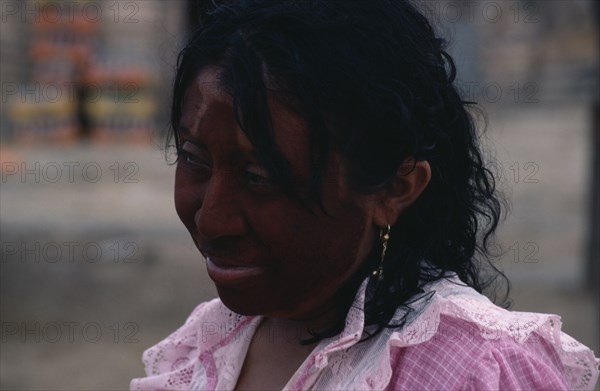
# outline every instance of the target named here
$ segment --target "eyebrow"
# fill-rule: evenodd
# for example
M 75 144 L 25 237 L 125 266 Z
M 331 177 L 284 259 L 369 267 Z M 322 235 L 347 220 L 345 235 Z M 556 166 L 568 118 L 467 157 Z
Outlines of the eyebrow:
M 183 125 L 178 125 L 177 130 L 178 134 L 185 136 L 187 140 L 186 141 L 193 145 L 197 148 L 208 150 L 208 148 L 200 141 L 195 138 L 188 127 Z M 250 156 L 254 159 L 258 160 L 258 153 L 255 146 L 253 144 L 249 149 L 238 147 L 237 150 L 237 155 L 241 154 Z
M 185 136 L 186 139 L 185 143 L 181 143 L 181 148 L 186 143 L 192 144 L 194 148 L 202 150 L 207 150 L 207 148 L 203 143 L 198 140 L 194 140 L 194 138 L 191 132 L 188 127 L 181 125 L 179 125 L 177 129 L 178 134 Z

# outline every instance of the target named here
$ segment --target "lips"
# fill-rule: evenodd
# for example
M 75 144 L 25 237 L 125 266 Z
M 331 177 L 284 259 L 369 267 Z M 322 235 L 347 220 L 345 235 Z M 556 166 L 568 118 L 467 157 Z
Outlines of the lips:
M 222 261 L 208 256 L 206 257 L 207 271 L 211 279 L 216 283 L 222 285 L 233 285 L 251 282 L 265 274 L 267 270 L 266 267 L 257 265 L 237 265 Z

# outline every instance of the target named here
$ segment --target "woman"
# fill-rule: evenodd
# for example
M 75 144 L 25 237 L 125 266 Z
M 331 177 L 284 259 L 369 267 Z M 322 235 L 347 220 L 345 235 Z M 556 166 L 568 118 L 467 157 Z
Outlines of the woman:
M 487 261 L 487 247 L 498 223 L 502 205 L 491 172 L 485 167 L 472 120 L 453 83 L 456 68 L 428 22 L 411 4 L 400 0 L 230 1 L 210 12 L 179 57 L 174 91 L 171 122 L 178 154 L 175 190 L 176 210 L 206 261 L 208 274 L 215 284 L 220 298 L 199 305 L 181 328 L 144 354 L 148 378 L 132 380 L 131 389 L 255 390 L 548 389 L 592 389 L 598 376 L 598 362 L 591 351 L 560 331 L 558 316 L 507 312 L 480 294 L 499 272 Z

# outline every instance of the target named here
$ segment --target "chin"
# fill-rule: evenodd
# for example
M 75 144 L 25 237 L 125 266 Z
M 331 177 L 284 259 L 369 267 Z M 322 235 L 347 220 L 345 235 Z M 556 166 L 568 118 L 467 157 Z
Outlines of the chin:
M 273 306 L 263 298 L 259 298 L 247 292 L 241 291 L 235 291 L 217 286 L 217 290 L 219 297 L 225 306 L 232 311 L 238 314 L 246 316 L 255 316 L 268 314 L 272 312 Z

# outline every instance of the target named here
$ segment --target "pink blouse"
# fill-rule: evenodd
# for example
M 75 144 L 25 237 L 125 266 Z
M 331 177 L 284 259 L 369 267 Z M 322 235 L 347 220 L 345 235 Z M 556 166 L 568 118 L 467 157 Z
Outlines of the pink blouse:
M 401 330 L 385 329 L 374 338 L 357 344 L 364 331 L 364 303 L 367 280 L 363 283 L 347 316 L 345 329 L 338 336 L 321 341 L 288 382 L 283 390 L 585 390 L 593 389 L 598 378 L 600 360 L 595 357 L 592 351 L 560 330 L 561 323 L 558 315 L 507 311 L 494 305 L 484 296 L 454 277 L 429 284 L 425 291 L 434 293 L 418 313 L 410 315 L 405 326 Z M 235 387 L 250 341 L 262 318 L 241 316 L 230 311 L 217 299 L 198 305 L 184 325 L 164 340 L 145 351 L 143 356 L 147 377 L 131 380 L 131 390 L 231 390 Z M 405 312 L 399 310 L 393 319 L 400 319 Z

